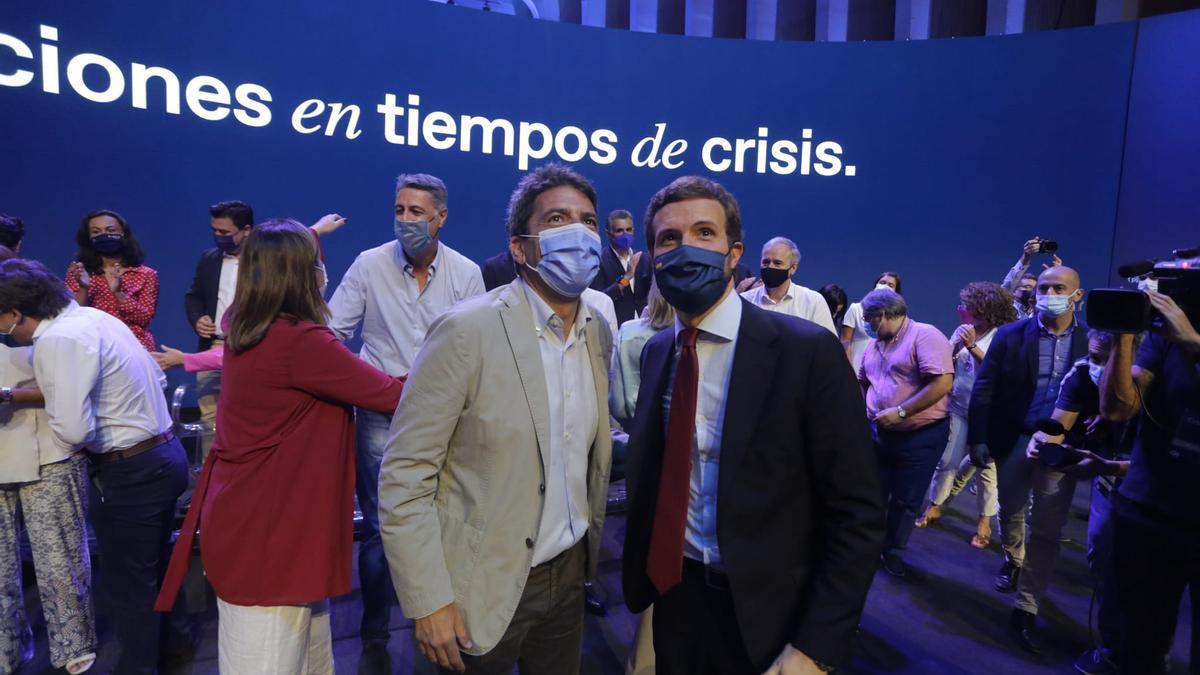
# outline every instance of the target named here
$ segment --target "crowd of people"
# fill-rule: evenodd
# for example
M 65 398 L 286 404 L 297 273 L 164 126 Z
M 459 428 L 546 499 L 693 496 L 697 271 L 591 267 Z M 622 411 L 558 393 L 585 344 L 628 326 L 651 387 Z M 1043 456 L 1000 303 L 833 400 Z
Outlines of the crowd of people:
M 1086 294 L 1078 274 L 1053 255 L 1038 275 L 1028 272 L 1044 243 L 1033 238 L 1001 284 L 978 280 L 962 287 L 953 335 L 910 316 L 899 272 L 880 273 L 863 297 L 832 284 L 813 291 L 794 282 L 801 250 L 783 235 L 766 241 L 757 272 L 743 262 L 745 234 L 737 201 L 722 185 L 701 177 L 680 177 L 653 195 L 642 222 L 643 251 L 632 212 L 618 208 L 602 219 L 591 181 L 568 167 L 549 163 L 522 176 L 507 205 L 507 248 L 480 266 L 447 245 L 448 190 L 434 175 L 402 174 L 396 181 L 394 240 L 359 254 L 328 299 L 323 245 L 347 221 L 333 213 L 309 227 L 289 218 L 256 221 L 249 203 L 223 200 L 208 209 L 215 247 L 201 255 L 184 301 L 199 346 L 192 353 L 156 344 L 150 326 L 158 304 L 158 280 L 125 218 L 107 209 L 86 214 L 77 232 L 78 254 L 61 278 L 21 251 L 24 222 L 0 215 L 0 672 L 13 672 L 32 655 L 22 593 L 20 533 L 29 538 L 53 665 L 75 675 L 93 667 L 98 649 L 87 522 L 95 531 L 122 673 L 150 673 L 190 650 L 190 637 L 173 618 L 196 543 L 218 606 L 218 661 L 226 673 L 333 673 L 329 599 L 351 591 L 355 502 L 364 515 L 358 551 L 363 667 L 387 670 L 390 606 L 411 618 L 420 665 L 443 672 L 553 674 L 579 672 L 588 580 L 596 575 L 610 481 L 626 477 L 628 498 L 622 567 L 625 603 L 644 616 L 636 655 L 652 651 L 658 673 L 827 673 L 847 662 L 875 573 L 906 577 L 905 549 L 914 530 L 934 526 L 950 500 L 974 481 L 978 521 L 970 546 L 989 549 L 996 515 L 1003 558 L 994 589 L 1013 596 L 1013 643 L 1036 654 L 1042 647 L 1035 615 L 1050 583 L 1077 483 L 1091 482 L 1088 558 L 1099 607 L 1101 642 L 1075 662 L 1080 673 L 1163 671 L 1183 590 L 1200 576 L 1200 507 L 1191 482 L 1200 472 L 1200 334 L 1170 297 L 1149 292 L 1164 328 L 1143 339 L 1088 330 L 1075 311 Z M 204 462 L 176 541 L 176 504 L 188 485 L 188 462 L 167 410 L 164 369 L 179 366 L 196 373 L 201 415 L 214 432 L 200 452 Z M 358 333 L 363 347 L 356 356 L 345 345 Z

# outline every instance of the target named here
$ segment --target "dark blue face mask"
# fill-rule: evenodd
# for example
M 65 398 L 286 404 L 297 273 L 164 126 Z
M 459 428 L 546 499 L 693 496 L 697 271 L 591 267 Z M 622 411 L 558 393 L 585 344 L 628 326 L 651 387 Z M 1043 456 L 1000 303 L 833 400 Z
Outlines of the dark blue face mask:
M 721 297 L 727 287 L 729 278 L 726 274 L 725 266 L 728 255 L 706 249 L 688 245 L 681 245 L 656 257 L 654 261 L 654 274 L 659 290 L 670 305 L 682 312 L 693 315 L 700 314 L 712 307 Z
M 214 234 L 214 241 L 217 248 L 224 254 L 233 254 L 237 249 L 239 245 L 235 242 L 234 235 L 222 235 Z
M 94 249 L 102 255 L 109 256 L 116 255 L 122 252 L 124 248 L 124 241 L 123 235 L 115 233 L 103 233 L 91 238 L 91 242 Z

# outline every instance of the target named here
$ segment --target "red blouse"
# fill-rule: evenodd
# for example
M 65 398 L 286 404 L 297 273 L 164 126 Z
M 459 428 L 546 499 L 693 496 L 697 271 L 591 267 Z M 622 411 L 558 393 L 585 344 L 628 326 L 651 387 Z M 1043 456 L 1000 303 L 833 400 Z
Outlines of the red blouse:
M 350 592 L 355 474 L 355 432 L 351 405 L 391 414 L 399 402 L 404 379 L 387 376 L 352 354 L 325 325 L 277 318 L 259 344 L 241 354 L 225 349 L 215 442 L 203 468 L 156 605 L 159 611 L 170 611 L 188 566 L 194 535 L 201 528 L 201 553 L 207 576 L 218 597 L 229 603 L 247 606 L 301 605 Z
M 124 322 L 143 346 L 150 351 L 157 351 L 155 340 L 148 326 L 156 313 L 159 285 L 157 271 L 147 266 L 142 265 L 122 269 L 121 288 L 126 300 L 122 303 L 109 287 L 103 274 L 93 275 L 88 290 L 86 305 L 99 309 L 116 317 Z M 64 281 L 72 293 L 78 293 L 80 285 L 69 267 Z

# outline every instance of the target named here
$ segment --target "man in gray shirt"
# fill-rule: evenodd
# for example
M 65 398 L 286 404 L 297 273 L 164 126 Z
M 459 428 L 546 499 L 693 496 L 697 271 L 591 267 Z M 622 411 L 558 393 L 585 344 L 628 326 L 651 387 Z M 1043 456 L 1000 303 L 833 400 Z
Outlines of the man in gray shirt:
M 401 174 L 396 182 L 394 240 L 361 253 L 346 273 L 330 301 L 330 327 L 343 341 L 352 338 L 356 326 L 362 322 L 362 359 L 392 376 L 406 376 L 432 322 L 457 302 L 485 292 L 481 272 L 475 263 L 438 240 L 448 216 L 446 187 L 440 179 L 426 174 Z M 357 411 L 357 496 L 364 519 L 359 554 L 359 570 L 364 609 L 361 631 L 365 659 L 384 659 L 388 637 L 389 607 L 395 596 L 379 534 L 378 511 L 378 482 L 381 459 L 391 421 L 389 416 L 361 409 Z

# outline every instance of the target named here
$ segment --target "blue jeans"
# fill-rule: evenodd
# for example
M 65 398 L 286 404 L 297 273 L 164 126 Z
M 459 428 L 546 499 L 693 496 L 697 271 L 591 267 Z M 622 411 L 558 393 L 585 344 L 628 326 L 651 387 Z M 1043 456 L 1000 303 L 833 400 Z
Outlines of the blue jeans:
M 1087 560 L 1098 607 L 1098 625 L 1101 647 L 1112 652 L 1119 644 L 1121 624 L 1120 610 L 1114 594 L 1112 557 L 1113 539 L 1110 495 L 1101 492 L 1101 477 L 1093 479 L 1087 537 Z
M 161 626 L 165 616 L 155 612 L 153 607 L 170 554 L 169 539 L 174 526 L 177 499 L 187 486 L 188 466 L 184 450 L 176 438 L 130 458 L 91 465 L 89 471 L 92 484 L 89 510 L 96 533 L 101 556 L 101 576 L 111 607 L 111 615 L 121 650 L 114 674 L 151 674 L 157 670 Z
M 372 411 L 356 409 L 356 492 L 363 519 L 358 561 L 363 610 L 363 616 L 360 631 L 363 640 L 385 640 L 389 638 L 390 608 L 396 597 L 380 535 L 378 508 L 378 485 L 382 456 L 387 444 L 391 417 Z
M 901 558 L 914 527 L 915 519 L 923 503 L 925 490 L 930 483 L 935 468 L 948 443 L 949 431 L 948 417 L 912 431 L 891 431 L 876 427 L 875 444 L 880 471 L 883 499 L 886 509 L 886 527 L 884 555 L 890 558 Z

